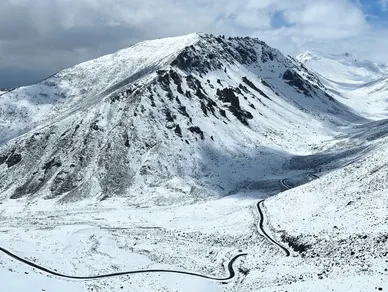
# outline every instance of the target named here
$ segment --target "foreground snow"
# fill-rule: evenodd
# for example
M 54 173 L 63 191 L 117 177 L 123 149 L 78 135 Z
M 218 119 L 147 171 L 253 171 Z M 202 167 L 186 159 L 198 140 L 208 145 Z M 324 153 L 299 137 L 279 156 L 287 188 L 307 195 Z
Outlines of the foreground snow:
M 8 268 L 0 268 L 0 291 L 25 292 L 40 292 L 44 291 L 51 292 L 49 291 L 61 292 L 81 292 L 85 291 L 84 286 L 81 282 L 75 282 L 65 281 L 48 277 L 44 275 L 37 274 L 31 271 L 25 272 L 26 270 L 21 267 L 15 268 L 10 268 L 13 264 L 9 262 L 7 264 Z
M 346 292 L 350 291 L 354 292 L 375 291 L 379 291 L 379 287 L 385 291 L 387 288 L 386 280 L 386 276 L 353 276 L 355 277 L 342 278 L 331 280 L 309 281 L 289 285 L 285 285 L 277 287 L 266 288 L 258 290 L 258 292 L 281 292 L 285 291 L 294 292 L 303 292 L 307 291 L 322 292 Z
M 255 39 L 230 39 L 196 34 L 183 37 L 142 43 L 114 54 L 76 66 L 33 86 L 18 89 L 0 97 L 2 137 L 0 151 L 0 246 L 36 263 L 67 275 L 87 276 L 134 270 L 154 269 L 183 270 L 205 275 L 226 276 L 228 261 L 242 251 L 248 254 L 236 262 L 237 277 L 225 282 L 210 281 L 190 276 L 158 273 L 106 278 L 102 280 L 69 281 L 45 275 L 0 253 L 0 278 L 10 280 L 0 283 L 0 291 L 42 291 L 170 291 L 362 291 L 382 288 L 386 291 L 388 226 L 386 189 L 388 120 L 372 122 L 355 114 L 353 110 L 366 117 L 378 119 L 386 113 L 375 105 L 386 102 L 380 95 L 373 95 L 375 103 L 361 99 L 366 78 L 374 78 L 385 69 L 366 62 L 359 66 L 345 59 L 336 65 L 332 59 L 322 66 L 346 82 L 339 83 L 327 78 L 323 81 L 331 90 L 333 96 L 309 70 Z M 283 252 L 261 235 L 258 228 L 259 215 L 255 204 L 264 198 L 265 228 L 271 236 L 291 250 L 291 257 L 285 257 Z M 206 56 L 206 63 L 185 61 Z M 352 83 L 357 94 L 350 96 Z M 343 101 L 353 109 L 338 102 L 333 97 Z

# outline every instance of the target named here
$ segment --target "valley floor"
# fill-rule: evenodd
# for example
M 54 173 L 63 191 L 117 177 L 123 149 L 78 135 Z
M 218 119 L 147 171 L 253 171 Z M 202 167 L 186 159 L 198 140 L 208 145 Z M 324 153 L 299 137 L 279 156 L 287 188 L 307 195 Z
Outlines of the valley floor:
M 0 253 L 0 291 L 28 292 L 35 291 L 139 291 L 219 291 L 372 291 L 387 290 L 388 264 L 387 256 L 388 232 L 388 199 L 384 193 L 388 185 L 386 177 L 388 162 L 386 144 L 388 130 L 387 121 L 378 121 L 341 130 L 344 134 L 327 141 L 320 141 L 303 154 L 290 156 L 289 160 L 280 167 L 281 171 L 263 180 L 248 180 L 232 195 L 210 200 L 199 198 L 193 201 L 169 206 L 152 206 L 153 204 L 133 204 L 133 199 L 109 198 L 103 201 L 85 200 L 77 203 L 59 204 L 54 200 L 34 199 L 5 200 L 0 206 L 0 246 L 27 260 L 65 275 L 81 277 L 140 270 L 168 270 L 185 271 L 218 278 L 227 277 L 229 261 L 238 254 L 247 253 L 234 262 L 235 277 L 230 280 L 216 281 L 188 275 L 169 273 L 145 273 L 89 280 L 63 279 L 30 267 L 4 254 Z M 263 208 L 265 229 L 272 238 L 290 251 L 290 256 L 263 235 L 259 228 L 260 216 L 256 204 L 261 200 L 265 200 Z M 138 200 L 147 202 L 144 193 Z M 163 196 L 168 200 L 169 194 L 167 189 Z M 253 172 L 246 177 L 255 177 Z
M 356 156 L 338 155 L 327 168 L 350 164 L 332 172 L 320 168 L 316 173 L 295 171 L 290 177 L 277 180 L 278 192 L 306 183 L 304 185 L 265 200 L 263 211 L 265 215 L 264 226 L 267 232 L 291 251 L 291 256 L 287 258 L 281 249 L 267 240 L 260 232 L 258 225 L 260 217 L 256 206 L 258 201 L 268 197 L 265 183 L 263 190 L 256 186 L 253 192 L 248 185 L 242 193 L 212 201 L 194 203 L 190 205 L 150 207 L 131 206 L 123 199 L 108 200 L 101 203 L 84 202 L 84 206 L 64 205 L 60 208 L 50 201 L 21 204 L 14 201 L 7 201 L 1 207 L 0 246 L 9 250 L 21 257 L 66 275 L 87 276 L 143 269 L 164 269 L 189 271 L 205 275 L 220 277 L 227 276 L 227 266 L 231 258 L 242 252 L 248 255 L 238 259 L 235 264 L 236 276 L 230 281 L 212 281 L 192 276 L 162 273 L 140 274 L 95 280 L 66 280 L 46 274 L 12 259 L 4 254 L 0 255 L 0 291 L 206 291 L 375 291 L 388 289 L 386 282 L 387 276 L 387 197 L 382 195 L 385 185 L 376 185 L 360 198 L 363 186 L 359 179 L 365 179 L 372 169 L 385 167 L 384 153 L 373 150 L 366 154 L 361 146 Z M 344 182 L 355 184 L 358 177 L 358 188 L 343 190 Z M 339 226 L 331 226 L 327 218 L 335 219 Z M 359 215 L 370 218 L 362 218 L 355 224 L 351 221 Z M 322 159 L 306 156 L 303 161 Z M 380 171 L 374 171 L 376 175 L 384 176 Z M 373 167 L 370 162 L 380 159 Z M 367 205 L 378 201 L 378 206 Z M 333 200 L 332 192 L 339 194 Z M 357 172 L 351 172 L 350 168 L 357 168 Z M 349 163 L 352 157 L 358 162 Z

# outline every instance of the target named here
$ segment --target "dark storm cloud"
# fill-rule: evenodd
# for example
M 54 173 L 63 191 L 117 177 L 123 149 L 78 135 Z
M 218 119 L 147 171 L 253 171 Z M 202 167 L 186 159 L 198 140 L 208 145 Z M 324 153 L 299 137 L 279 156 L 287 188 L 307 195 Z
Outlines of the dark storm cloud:
M 367 31 L 362 11 L 349 0 L 293 0 L 159 0 L 2 0 L 0 6 L 0 87 L 13 86 L 39 80 L 71 65 L 109 53 L 143 40 L 184 34 L 202 31 L 216 34 L 257 36 L 275 46 L 287 49 L 286 53 L 294 53 L 306 40 L 320 43 L 320 36 L 327 42 L 333 36 L 333 32 L 344 32 L 336 36 L 337 46 L 339 37 L 344 38 Z M 272 18 L 277 13 L 281 13 L 285 27 L 271 28 Z M 330 14 L 332 21 L 327 22 L 327 17 L 319 18 L 317 11 L 337 12 Z
M 4 87 L 6 88 L 10 88 L 22 86 L 31 84 L 36 82 L 43 78 L 42 77 L 42 76 L 46 76 L 46 72 L 41 72 L 38 70 L 31 70 L 23 68 L 24 69 L 12 68 L 2 68 L 2 70 L 0 70 L 0 79 L 5 86 L 1 86 L 1 82 L 0 84 L 0 88 Z
M 20 7 L 12 6 L 6 3 L 1 5 L 0 14 L 0 40 L 5 41 L 10 41 L 17 40 L 23 38 L 27 38 L 31 35 L 35 35 L 36 33 L 34 26 L 30 18 L 27 7 Z

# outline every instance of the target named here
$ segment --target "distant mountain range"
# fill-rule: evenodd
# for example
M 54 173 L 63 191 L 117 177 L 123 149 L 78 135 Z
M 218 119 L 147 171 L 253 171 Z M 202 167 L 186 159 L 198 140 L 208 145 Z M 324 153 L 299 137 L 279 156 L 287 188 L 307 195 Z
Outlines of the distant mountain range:
M 388 65 L 383 63 L 377 63 L 354 56 L 348 53 L 337 55 L 324 54 L 316 51 L 314 52 L 307 52 L 298 56 L 297 59 L 313 72 L 332 93 L 338 96 L 338 100 L 352 108 L 361 115 L 373 119 L 380 119 L 387 116 L 388 102 L 387 96 L 388 84 Z

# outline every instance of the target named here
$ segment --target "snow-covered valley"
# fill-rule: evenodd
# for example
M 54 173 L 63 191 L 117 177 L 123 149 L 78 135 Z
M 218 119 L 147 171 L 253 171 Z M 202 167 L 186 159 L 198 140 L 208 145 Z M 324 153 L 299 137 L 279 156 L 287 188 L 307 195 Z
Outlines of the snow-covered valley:
M 356 66 L 337 58 L 314 58 L 309 53 L 292 60 L 255 38 L 226 38 L 203 34 L 194 35 L 144 42 L 110 55 L 67 69 L 35 85 L 16 89 L 0 96 L 0 247 L 36 264 L 61 274 L 82 277 L 142 270 L 184 271 L 217 278 L 228 277 L 230 260 L 243 253 L 233 264 L 235 275 L 231 280 L 211 280 L 191 275 L 158 272 L 142 273 L 88 280 L 63 278 L 26 265 L 4 253 L 0 254 L 0 291 L 318 291 L 369 291 L 388 290 L 388 236 L 387 157 L 388 121 L 382 106 L 385 102 L 382 91 L 373 95 L 364 89 L 382 82 L 387 68 L 364 61 Z M 256 204 L 263 199 L 262 217 Z M 289 257 L 274 241 L 289 250 Z

